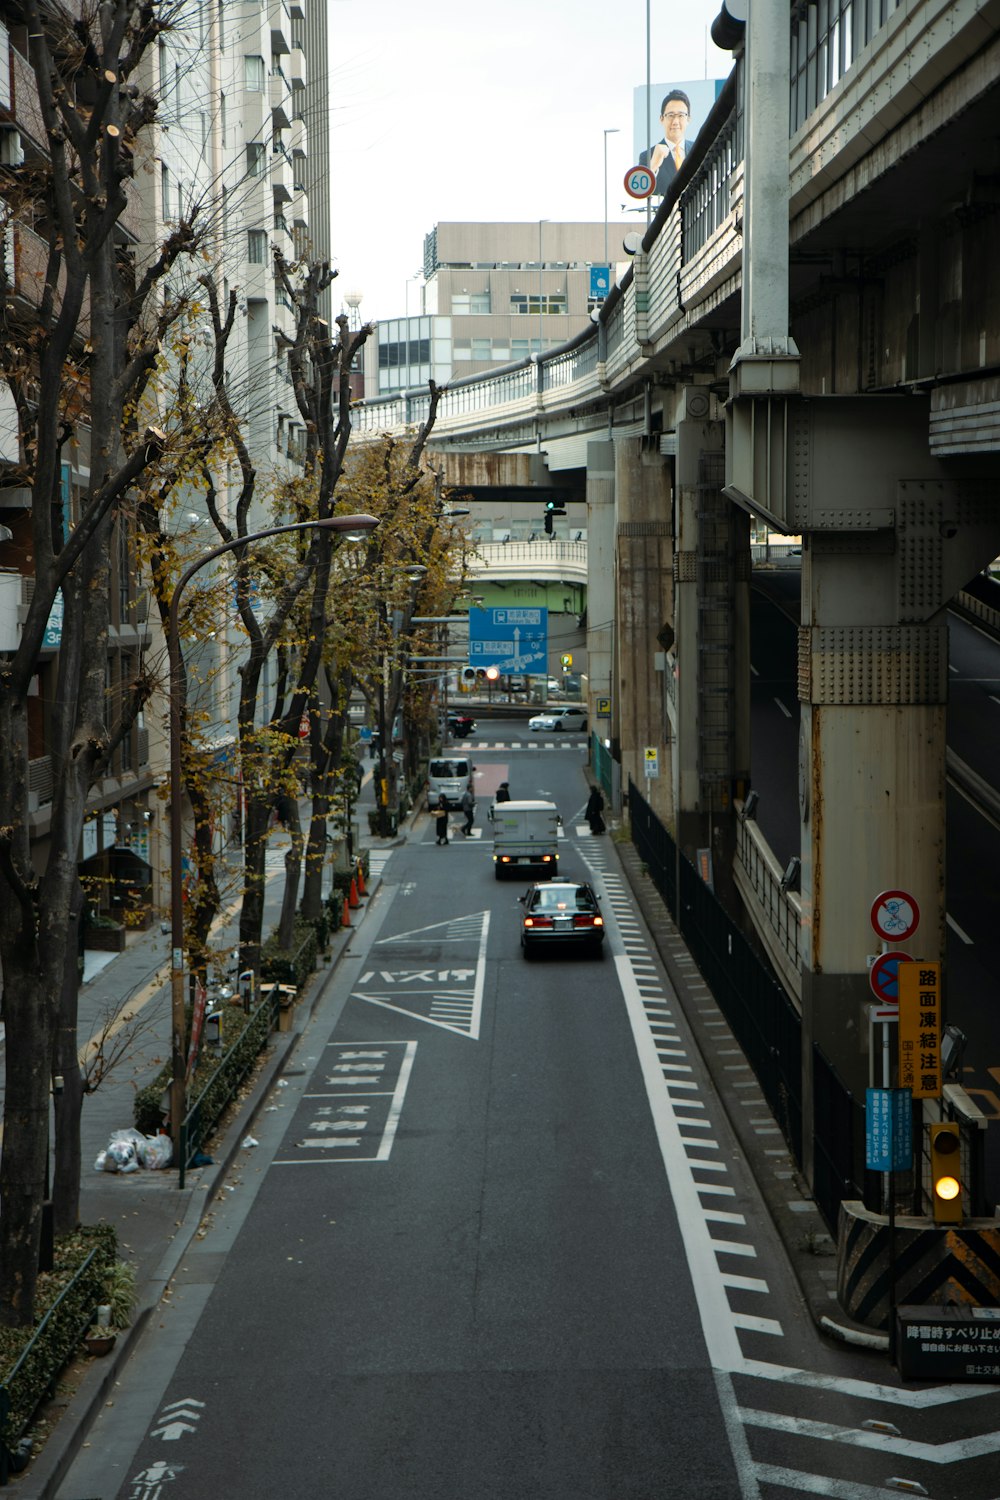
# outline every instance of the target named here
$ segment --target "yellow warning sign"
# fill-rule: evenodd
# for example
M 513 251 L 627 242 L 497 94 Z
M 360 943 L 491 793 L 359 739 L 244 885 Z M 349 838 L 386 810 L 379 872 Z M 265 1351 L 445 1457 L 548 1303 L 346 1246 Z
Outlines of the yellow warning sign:
M 911 1089 L 914 1098 L 938 1098 L 941 1093 L 941 963 L 917 961 L 899 964 L 898 975 L 899 1009 L 899 1087 Z

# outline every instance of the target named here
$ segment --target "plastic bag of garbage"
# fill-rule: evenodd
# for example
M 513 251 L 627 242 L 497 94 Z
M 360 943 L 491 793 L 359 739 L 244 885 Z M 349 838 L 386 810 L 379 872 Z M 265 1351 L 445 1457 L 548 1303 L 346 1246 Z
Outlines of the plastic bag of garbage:
M 142 1144 L 138 1149 L 138 1157 L 141 1165 L 152 1170 L 161 1170 L 170 1166 L 172 1159 L 172 1143 L 169 1135 L 159 1134 L 152 1137 L 145 1137 Z
M 105 1170 L 106 1157 L 106 1151 L 101 1150 L 95 1159 L 94 1170 L 98 1172 L 101 1172 Z
M 140 1170 L 140 1150 L 144 1146 L 146 1138 L 135 1129 L 122 1129 L 112 1133 L 109 1144 L 105 1153 L 104 1170 L 109 1172 L 130 1173 Z
M 104 1170 L 113 1173 L 131 1173 L 139 1170 L 135 1143 L 130 1140 L 121 1138 L 112 1138 L 105 1153 Z

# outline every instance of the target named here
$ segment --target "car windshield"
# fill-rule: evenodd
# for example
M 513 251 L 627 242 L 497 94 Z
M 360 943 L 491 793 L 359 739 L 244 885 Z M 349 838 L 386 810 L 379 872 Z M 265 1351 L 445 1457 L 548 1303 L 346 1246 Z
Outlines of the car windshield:
M 442 760 L 435 760 L 430 763 L 430 775 L 439 778 L 455 778 L 468 774 L 466 762 Z
M 534 898 L 531 903 L 531 910 L 547 912 L 572 911 L 592 911 L 596 908 L 594 898 L 586 887 L 577 887 L 573 888 L 548 886 L 535 892 Z

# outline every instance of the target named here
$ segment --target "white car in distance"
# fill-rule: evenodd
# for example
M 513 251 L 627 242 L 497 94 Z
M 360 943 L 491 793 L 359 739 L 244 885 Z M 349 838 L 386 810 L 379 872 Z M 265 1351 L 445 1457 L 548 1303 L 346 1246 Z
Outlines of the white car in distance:
M 531 731 L 564 732 L 584 732 L 587 727 L 587 710 L 582 706 L 571 706 L 560 709 L 538 714 L 529 719 L 528 726 Z

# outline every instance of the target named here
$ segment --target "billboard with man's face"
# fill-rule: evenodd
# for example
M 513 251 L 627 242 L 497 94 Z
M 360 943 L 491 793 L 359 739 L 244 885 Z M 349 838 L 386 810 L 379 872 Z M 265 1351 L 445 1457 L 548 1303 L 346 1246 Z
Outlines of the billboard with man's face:
M 645 85 L 634 88 L 634 162 L 649 167 L 656 175 L 655 197 L 663 196 L 680 167 L 724 84 L 724 78 L 652 85 L 648 97 Z

